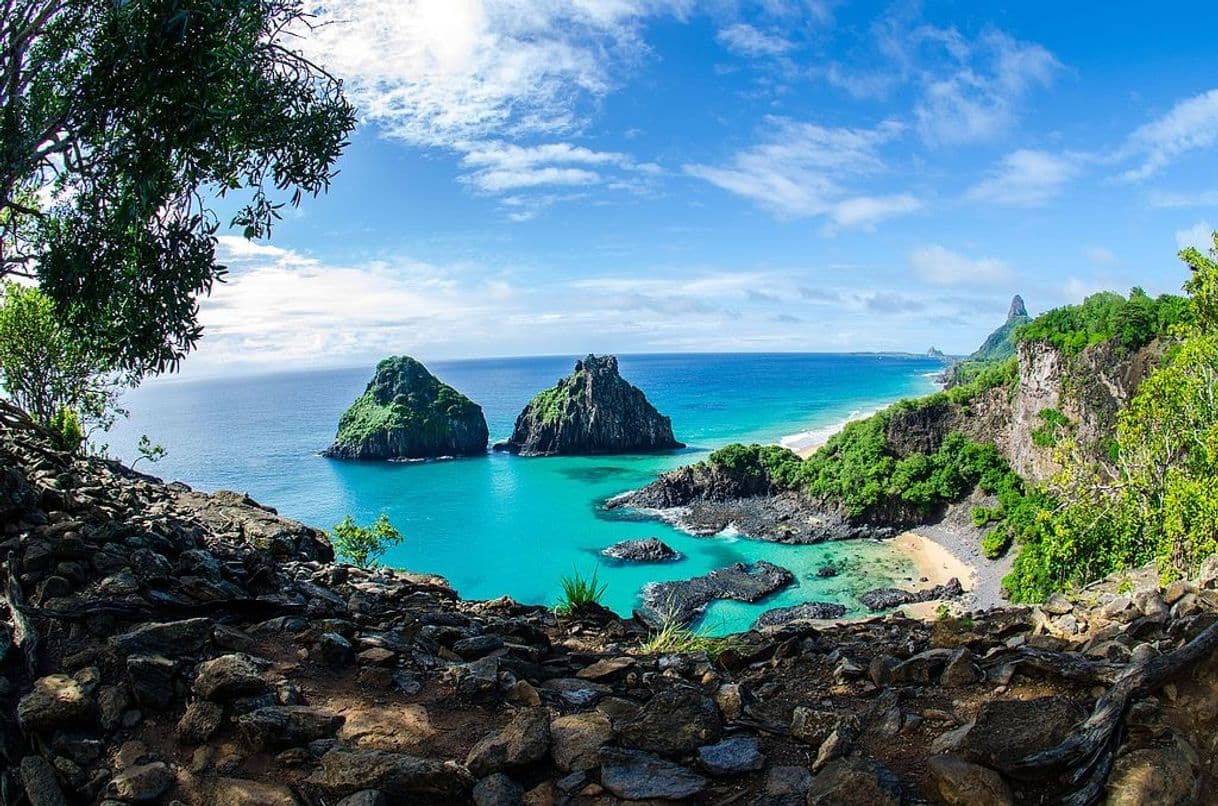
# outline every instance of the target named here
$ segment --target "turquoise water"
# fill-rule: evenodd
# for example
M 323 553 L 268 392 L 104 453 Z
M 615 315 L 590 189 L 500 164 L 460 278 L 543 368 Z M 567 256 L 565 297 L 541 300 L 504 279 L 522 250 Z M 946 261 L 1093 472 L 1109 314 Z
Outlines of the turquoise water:
M 664 471 L 696 460 L 732 441 L 776 442 L 785 436 L 820 429 L 902 397 L 930 392 L 936 361 L 904 356 L 801 354 L 619 356 L 622 375 L 643 389 L 656 407 L 672 418 L 676 437 L 691 447 L 662 455 L 531 459 L 498 454 L 478 458 L 416 463 L 345 463 L 317 455 L 333 438 L 338 417 L 368 382 L 372 367 L 221 380 L 155 383 L 132 393 L 126 402 L 132 417 L 111 434 L 111 452 L 130 461 L 140 433 L 165 446 L 169 455 L 157 465 L 139 468 L 205 490 L 238 489 L 294 518 L 327 529 L 349 513 L 366 522 L 385 511 L 407 540 L 386 557 L 387 564 L 444 575 L 465 598 L 491 598 L 506 594 L 525 602 L 555 603 L 562 575 L 596 569 L 608 588 L 605 604 L 628 615 L 646 582 L 688 578 L 734 562 L 766 559 L 792 570 L 800 584 L 757 605 L 716 603 L 702 625 L 715 633 L 745 629 L 764 609 L 812 600 L 839 601 L 856 611 L 855 591 L 912 577 L 912 566 L 882 544 L 865 541 L 810 547 L 782 546 L 729 535 L 697 539 L 660 522 L 602 511 L 603 500 L 646 484 Z M 484 407 L 493 441 L 507 436 L 520 409 L 533 394 L 571 371 L 575 356 L 432 363 L 431 370 Z M 615 565 L 597 552 L 616 541 L 656 535 L 686 556 L 681 561 L 662 565 Z M 845 574 L 820 580 L 814 572 L 828 560 L 845 566 Z

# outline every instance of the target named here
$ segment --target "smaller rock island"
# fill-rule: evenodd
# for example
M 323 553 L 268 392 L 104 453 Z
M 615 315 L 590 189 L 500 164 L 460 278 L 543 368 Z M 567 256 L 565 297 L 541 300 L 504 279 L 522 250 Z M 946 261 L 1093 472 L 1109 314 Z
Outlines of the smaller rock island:
M 662 451 L 685 447 L 674 438 L 670 418 L 659 413 L 640 390 L 621 377 L 616 357 L 590 355 L 576 363 L 574 373 L 534 397 L 517 418 L 512 436 L 506 441 L 495 445 L 495 450 L 505 450 L 525 456 L 582 455 Z
M 323 453 L 330 458 L 368 460 L 422 459 L 449 456 L 471 456 L 485 454 L 490 435 L 481 407 L 434 376 L 418 361 L 408 356 L 392 356 L 381 361 L 365 391 L 341 417 L 335 442 Z

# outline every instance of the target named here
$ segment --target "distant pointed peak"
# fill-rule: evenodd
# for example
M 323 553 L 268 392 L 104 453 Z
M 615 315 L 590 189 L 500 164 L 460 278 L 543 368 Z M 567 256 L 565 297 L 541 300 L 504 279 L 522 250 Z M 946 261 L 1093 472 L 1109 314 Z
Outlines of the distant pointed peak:
M 1028 315 L 1024 301 L 1020 295 L 1016 294 L 1012 299 L 1008 314 L 1008 321 L 1017 318 L 1026 318 Z

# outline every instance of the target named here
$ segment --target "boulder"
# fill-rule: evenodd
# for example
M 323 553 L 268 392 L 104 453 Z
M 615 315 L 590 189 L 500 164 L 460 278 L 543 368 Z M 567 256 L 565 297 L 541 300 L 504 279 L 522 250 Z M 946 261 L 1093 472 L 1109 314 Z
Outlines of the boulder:
M 391 806 L 408 806 L 426 798 L 447 802 L 460 802 L 468 798 L 475 781 L 463 766 L 384 751 L 335 748 L 324 754 L 321 760 L 322 768 L 309 778 L 309 782 L 334 797 L 345 797 L 363 790 L 374 789 L 383 792 Z
M 485 454 L 490 434 L 481 407 L 434 376 L 419 362 L 407 356 L 396 356 L 381 360 L 365 391 L 341 417 L 335 442 L 323 453 L 328 457 L 357 460 L 417 459 L 451 456 L 471 456 Z
M 163 762 L 153 762 L 146 764 L 129 766 L 114 776 L 107 785 L 105 791 L 106 797 L 121 801 L 138 803 L 156 801 L 173 785 L 175 778 L 171 769 Z
M 42 756 L 32 755 L 22 759 L 20 765 L 21 782 L 30 806 L 67 806 L 67 801 L 59 784 L 54 768 Z
M 182 621 L 146 624 L 112 638 L 110 643 L 120 655 L 144 654 L 174 658 L 197 653 L 207 644 L 214 627 L 214 622 L 208 618 L 195 618 Z
M 521 711 L 501 730 L 487 735 L 472 748 L 465 763 L 473 774 L 480 777 L 510 769 L 526 766 L 541 760 L 549 753 L 551 738 L 549 712 L 543 708 L 529 708 Z
M 682 555 L 655 537 L 627 540 L 619 542 L 605 549 L 600 553 L 607 557 L 625 562 L 646 563 L 656 563 L 680 560 Z
M 973 721 L 964 732 L 960 744 L 961 751 L 967 759 L 1003 771 L 1028 754 L 1047 749 L 1063 741 L 1086 715 L 1082 708 L 1073 701 L 1061 696 L 1049 696 L 1028 700 L 998 700 L 984 703 Z
M 952 577 L 945 584 L 921 591 L 911 591 L 895 588 L 878 588 L 863 593 L 858 596 L 859 601 L 871 611 L 879 611 L 891 609 L 905 605 L 944 599 L 957 598 L 963 595 L 964 591 L 958 579 Z
M 255 749 L 303 746 L 314 740 L 332 738 L 344 722 L 344 717 L 313 707 L 301 705 L 262 707 L 238 718 L 238 729 L 248 745 Z
M 126 663 L 127 675 L 131 691 L 137 703 L 144 707 L 160 710 L 168 708 L 177 694 L 175 684 L 179 665 L 174 661 L 159 655 L 132 655 L 127 657 Z
M 601 783 L 610 793 L 627 800 L 641 800 L 656 799 L 679 800 L 696 798 L 706 787 L 708 780 L 686 768 L 642 751 L 617 748 L 603 748 L 600 754 L 601 764 Z
M 670 419 L 660 414 L 647 400 L 643 392 L 620 377 L 616 357 L 590 355 L 576 363 L 574 373 L 531 399 L 517 419 L 510 439 L 493 447 L 527 456 L 606 454 L 670 450 L 685 447 L 674 438 Z
M 270 685 L 263 677 L 253 662 L 246 656 L 238 654 L 228 654 L 200 664 L 193 686 L 194 692 L 199 698 L 221 702 L 225 702 L 244 696 L 261 694 L 270 690 Z
M 549 723 L 552 742 L 551 752 L 556 767 L 563 772 L 592 769 L 599 763 L 599 749 L 613 739 L 613 731 L 609 718 L 599 712 L 591 711 L 556 717 Z
M 524 802 L 524 789 L 504 773 L 496 773 L 482 779 L 475 787 L 472 794 L 475 806 L 521 806 Z
M 1014 806 L 1014 798 L 1010 789 L 998 773 L 988 768 L 968 762 L 955 755 L 937 755 L 929 758 L 928 767 L 939 794 L 948 806 L 970 806 L 983 803 L 995 806 Z
M 806 796 L 807 806 L 899 806 L 902 802 L 902 791 L 898 777 L 886 766 L 871 760 L 856 757 L 848 759 L 839 759 L 830 763 L 814 776 Z
M 618 739 L 623 746 L 668 755 L 678 755 L 691 752 L 698 747 L 718 740 L 722 730 L 718 708 L 711 698 L 692 688 L 676 687 L 659 691 L 648 701 L 639 714 L 618 729 Z
M 709 774 L 720 777 L 738 775 L 762 769 L 765 764 L 765 757 L 761 752 L 758 740 L 752 737 L 736 737 L 723 740 L 715 744 L 698 748 L 697 759 L 700 766 Z
M 34 682 L 33 690 L 20 699 L 17 708 L 18 721 L 25 731 L 42 731 L 87 722 L 93 715 L 95 704 L 83 686 L 76 680 L 64 674 L 55 674 L 40 678 Z
M 176 734 L 179 742 L 186 744 L 200 744 L 207 741 L 219 727 L 223 718 L 223 707 L 216 703 L 205 700 L 196 700 L 188 705 L 186 710 L 177 725 Z

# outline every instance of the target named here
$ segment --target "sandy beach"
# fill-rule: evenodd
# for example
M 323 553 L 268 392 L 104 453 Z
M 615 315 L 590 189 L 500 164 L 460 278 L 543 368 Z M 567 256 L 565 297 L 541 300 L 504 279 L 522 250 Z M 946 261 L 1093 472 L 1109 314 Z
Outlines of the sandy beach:
M 980 552 L 980 534 L 942 523 L 923 526 L 894 538 L 892 542 L 893 547 L 911 558 L 921 577 L 927 578 L 923 586 L 927 588 L 944 583 L 952 577 L 958 578 L 966 592 L 965 597 L 955 603 L 965 610 L 981 610 L 1005 605 L 1001 592 L 1001 579 L 1010 571 L 1014 551 L 997 560 L 988 560 Z M 924 618 L 934 618 L 940 602 L 930 602 L 904 608 L 909 616 Z

